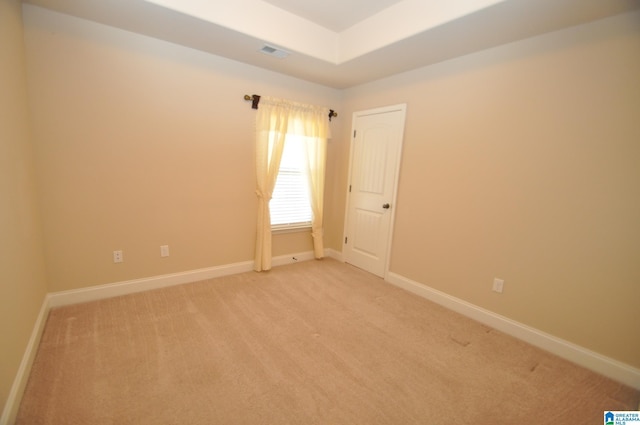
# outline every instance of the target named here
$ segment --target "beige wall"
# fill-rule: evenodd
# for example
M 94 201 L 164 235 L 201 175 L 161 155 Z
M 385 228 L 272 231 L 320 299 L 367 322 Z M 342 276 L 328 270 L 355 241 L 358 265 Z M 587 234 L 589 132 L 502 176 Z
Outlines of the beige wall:
M 635 336 L 640 317 L 636 303 L 640 296 L 640 197 L 640 127 L 636 122 L 640 104 L 640 14 L 630 14 L 489 50 L 344 91 L 333 90 L 168 43 L 24 5 L 29 100 L 45 242 L 44 246 L 49 292 L 252 260 L 255 208 L 253 157 L 253 111 L 241 97 L 246 93 L 280 96 L 333 107 L 341 116 L 331 124 L 335 136 L 329 145 L 326 217 L 326 247 L 341 251 L 347 178 L 351 117 L 353 111 L 400 103 L 408 104 L 403 158 L 391 266 L 393 272 L 639 368 L 640 342 Z M 0 103 L 11 115 L 11 126 L 2 125 L 2 149 L 8 148 L 15 164 L 1 169 L 2 182 L 19 180 L 17 187 L 2 187 L 1 197 L 21 200 L 1 216 L 10 238 L 0 244 L 7 253 L 23 237 L 17 264 L 34 263 L 34 269 L 1 267 L 18 286 L 7 286 L 2 276 L 2 300 L 16 301 L 2 311 L 2 323 L 20 323 L 2 332 L 3 377 L 13 375 L 45 291 L 29 149 L 24 93 L 11 94 Z M 19 48 L 20 15 L 16 1 L 1 0 L 1 31 L 12 31 L 0 43 Z M 274 237 L 274 255 L 311 250 L 311 240 L 307 234 L 287 234 Z M 13 88 L 24 86 L 20 52 L 5 60 L 0 84 Z M 501 296 L 490 291 L 493 277 L 506 279 L 505 292 Z M 113 265 L 111 252 L 122 248 L 126 262 Z M 170 244 L 171 257 L 159 258 L 160 244 Z M 4 361 L 7 334 L 16 352 Z M 4 215 L 15 221 L 5 225 Z
M 40 223 L 36 199 L 34 171 L 29 131 L 24 58 L 23 27 L 19 0 L 0 0 L 0 242 L 0 412 L 4 407 L 46 292 Z
M 254 160 L 254 110 L 243 99 L 244 94 L 270 95 L 339 108 L 340 92 L 172 44 L 25 5 L 25 31 L 33 128 L 42 195 L 49 291 L 57 291 L 253 260 L 256 211 Z M 312 250 L 310 234 L 294 233 L 274 236 L 274 256 Z M 124 264 L 113 264 L 112 250 L 124 250 Z M 171 257 L 161 259 L 159 245 L 169 244 Z M 336 134 L 341 134 L 339 119 L 331 124 Z
M 407 116 L 391 263 L 391 271 L 451 295 L 628 364 L 640 368 L 640 307 L 640 77 L 640 14 L 633 13 L 496 48 L 345 91 L 344 112 L 407 102 Z M 341 187 L 346 187 L 349 127 L 345 125 L 340 157 Z M 503 295 L 491 292 L 493 277 L 506 279 Z M 335 210 L 344 210 L 344 189 L 336 199 L 340 204 Z M 340 232 L 330 236 L 334 244 L 342 237 Z

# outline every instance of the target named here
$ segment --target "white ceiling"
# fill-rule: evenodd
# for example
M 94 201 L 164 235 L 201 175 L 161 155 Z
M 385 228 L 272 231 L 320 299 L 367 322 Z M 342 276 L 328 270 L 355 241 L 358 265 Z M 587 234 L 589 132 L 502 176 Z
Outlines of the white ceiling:
M 316 23 L 334 32 L 340 32 L 403 0 L 325 0 L 321 1 L 313 0 L 265 0 L 266 2 L 286 11 L 290 12 L 303 18 Z
M 335 88 L 345 88 L 481 50 L 640 8 L 640 0 L 458 0 L 454 1 L 420 0 L 125 0 L 22 0 L 27 3 L 179 44 Z M 280 59 L 265 55 L 259 51 L 266 44 L 291 52 L 287 58 Z

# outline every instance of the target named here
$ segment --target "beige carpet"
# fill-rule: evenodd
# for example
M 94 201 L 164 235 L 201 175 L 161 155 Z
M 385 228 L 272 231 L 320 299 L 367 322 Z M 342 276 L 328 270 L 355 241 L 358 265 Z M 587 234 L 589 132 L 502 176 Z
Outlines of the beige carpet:
M 592 373 L 390 285 L 354 267 L 327 259 L 279 267 L 267 273 L 249 273 L 51 310 L 18 417 L 17 424 L 279 424 L 555 424 L 602 424 L 604 410 L 637 410 L 640 393 Z

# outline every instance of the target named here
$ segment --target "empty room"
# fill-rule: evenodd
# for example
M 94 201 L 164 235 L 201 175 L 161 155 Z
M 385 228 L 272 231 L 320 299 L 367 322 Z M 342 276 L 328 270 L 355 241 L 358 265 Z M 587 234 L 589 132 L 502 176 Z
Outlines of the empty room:
M 558 424 L 640 422 L 640 3 L 636 0 L 481 0 L 473 2 L 438 2 L 426 0 L 349 0 L 330 2 L 290 0 L 0 0 L 0 424 L 500 424 L 531 423 Z

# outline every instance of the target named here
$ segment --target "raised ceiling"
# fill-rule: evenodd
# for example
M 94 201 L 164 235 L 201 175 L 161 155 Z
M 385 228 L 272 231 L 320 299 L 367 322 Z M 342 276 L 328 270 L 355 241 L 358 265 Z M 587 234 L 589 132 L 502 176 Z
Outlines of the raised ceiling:
M 401 2 L 403 0 L 326 0 L 322 1 L 306 0 L 264 0 L 268 3 L 279 8 L 292 13 L 335 32 L 340 32 L 376 14 L 389 7 Z
M 331 87 L 345 88 L 485 49 L 640 8 L 640 0 L 467 0 L 449 1 L 423 0 L 106 0 L 23 0 L 27 3 L 193 48 Z M 291 54 L 283 59 L 266 55 L 259 50 L 266 44 L 286 50 Z

